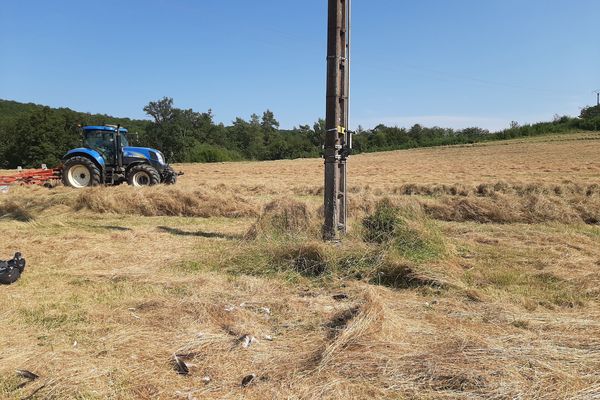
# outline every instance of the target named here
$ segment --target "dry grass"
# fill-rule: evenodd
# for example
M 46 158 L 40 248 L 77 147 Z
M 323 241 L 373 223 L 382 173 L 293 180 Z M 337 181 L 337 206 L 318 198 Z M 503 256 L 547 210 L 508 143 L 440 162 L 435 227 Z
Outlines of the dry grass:
M 305 203 L 291 199 L 278 199 L 270 202 L 265 206 L 257 221 L 246 234 L 247 238 L 252 239 L 270 237 L 293 236 L 304 234 L 311 230 L 311 225 L 314 221 L 311 211 Z
M 18 203 L 14 200 L 7 200 L 0 205 L 0 218 L 9 219 L 13 219 L 25 222 L 33 220 L 33 216 L 30 210 L 26 207 Z
M 423 201 L 427 213 L 433 218 L 448 221 L 473 221 L 483 223 L 530 223 L 559 222 L 569 224 L 581 223 L 596 224 L 600 221 L 600 195 L 588 196 L 564 196 L 537 194 L 530 194 L 522 196 L 497 194 L 490 197 L 478 197 L 474 196 L 458 197 L 444 197 L 430 201 Z
M 152 187 L 133 192 L 125 186 L 108 190 L 104 188 L 96 188 L 82 192 L 77 198 L 74 206 L 76 210 L 84 209 L 100 213 L 111 213 L 150 216 L 179 216 L 208 218 L 209 217 L 227 217 L 231 218 L 257 215 L 255 209 L 245 198 L 234 194 L 221 191 L 197 189 L 193 190 L 184 190 L 174 187 Z
M 322 160 L 308 160 L 180 166 L 186 173 L 176 187 L 130 188 L 99 188 L 78 192 L 63 188 L 12 188 L 8 194 L 0 194 L 0 259 L 20 250 L 30 263 L 18 284 L 0 288 L 3 334 L 0 338 L 0 398 L 80 399 L 265 398 L 318 399 L 360 398 L 455 399 L 591 399 L 600 397 L 600 266 L 599 140 L 593 135 L 577 135 L 524 141 L 364 155 L 351 158 L 351 233 L 340 246 L 325 245 L 318 240 L 321 203 Z M 363 241 L 366 218 L 375 215 L 377 203 L 385 197 L 397 212 L 389 238 L 379 241 Z M 190 376 L 178 375 L 172 365 L 174 354 L 189 365 Z M 13 372 L 24 368 L 41 376 L 29 384 Z M 242 377 L 257 375 L 250 385 L 241 388 Z

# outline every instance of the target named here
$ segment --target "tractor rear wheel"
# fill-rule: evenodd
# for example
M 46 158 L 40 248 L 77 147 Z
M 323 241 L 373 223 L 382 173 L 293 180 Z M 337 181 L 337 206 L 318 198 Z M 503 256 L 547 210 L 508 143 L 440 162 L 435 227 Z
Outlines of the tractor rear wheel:
M 143 186 L 150 186 L 155 185 L 160 183 L 160 174 L 155 168 L 150 165 L 146 164 L 142 164 L 133 166 L 129 171 L 127 175 L 127 180 L 128 184 L 134 186 L 138 187 Z
M 81 188 L 95 186 L 99 185 L 101 182 L 101 174 L 99 168 L 88 158 L 80 156 L 76 156 L 65 160 L 62 171 L 62 180 L 64 185 L 74 188 Z

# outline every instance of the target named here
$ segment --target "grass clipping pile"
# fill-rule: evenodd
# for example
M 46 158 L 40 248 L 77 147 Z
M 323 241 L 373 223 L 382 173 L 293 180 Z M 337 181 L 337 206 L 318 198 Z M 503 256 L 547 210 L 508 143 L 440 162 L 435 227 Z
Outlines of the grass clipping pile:
M 227 217 L 231 218 L 257 215 L 254 207 L 245 198 L 225 193 L 219 193 L 207 190 L 183 190 L 175 187 L 165 186 L 157 186 L 132 189 L 127 186 L 112 188 L 94 188 L 83 191 L 77 198 L 74 205 L 76 210 L 88 210 L 100 213 L 111 213 L 150 216 L 217 217 Z
M 314 233 L 315 229 L 313 218 L 313 214 L 306 204 L 292 199 L 278 199 L 270 202 L 265 206 L 261 214 L 256 222 L 246 234 L 246 239 L 271 238 L 286 238 L 305 235 L 306 236 Z
M 338 280 L 358 280 L 366 283 L 401 288 L 425 286 L 444 287 L 451 285 L 450 268 L 444 267 L 443 262 L 450 252 L 436 223 L 427 217 L 420 205 L 413 201 L 398 206 L 387 198 L 374 204 L 372 212 L 366 215 L 353 226 L 343 242 L 333 246 L 322 242 L 319 210 L 313 212 L 307 204 L 295 200 L 283 199 L 275 200 L 266 205 L 257 220 L 248 231 L 241 246 L 231 249 L 213 265 L 214 271 L 225 272 L 235 275 L 274 276 L 301 284 L 316 279 L 325 285 Z
M 208 218 L 213 217 L 239 218 L 257 216 L 258 205 L 246 198 L 233 193 L 221 192 L 211 189 L 183 189 L 170 186 L 158 185 L 153 187 L 133 188 L 128 186 L 87 188 L 75 192 L 72 188 L 59 187 L 50 189 L 41 187 L 15 187 L 6 195 L 0 196 L 0 218 L 28 221 L 34 220 L 39 215 L 46 211 L 61 213 L 76 211 L 85 211 L 102 214 L 134 215 L 139 216 L 171 216 Z

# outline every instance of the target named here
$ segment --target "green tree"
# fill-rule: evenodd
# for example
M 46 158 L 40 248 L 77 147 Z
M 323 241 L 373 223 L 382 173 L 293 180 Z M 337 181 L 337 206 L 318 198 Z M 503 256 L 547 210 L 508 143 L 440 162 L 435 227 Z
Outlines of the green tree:
M 190 109 L 184 110 L 173 107 L 173 100 L 166 97 L 158 101 L 149 103 L 144 109 L 147 114 L 153 117 L 154 121 L 147 127 L 145 136 L 148 141 L 146 145 L 150 145 L 161 150 L 171 162 L 183 162 L 188 161 L 189 151 L 197 143 L 214 144 L 218 146 L 226 146 L 226 138 L 221 129 L 213 124 L 212 112 L 198 113 Z
M 580 114 L 580 118 L 585 119 L 591 119 L 600 117 L 600 105 L 596 105 L 598 106 L 592 106 L 583 108 Z
M 54 166 L 59 164 L 61 156 L 69 149 L 78 145 L 80 140 L 74 115 L 63 111 L 54 111 L 48 107 L 46 107 L 18 119 L 9 135 L 10 143 L 6 150 L 8 165 L 14 167 L 20 165 L 26 167 L 38 167 L 42 164 Z
M 324 119 L 320 119 L 313 124 L 313 129 L 310 135 L 310 140 L 313 145 L 319 148 L 323 145 L 325 141 L 326 127 L 326 122 Z
M 156 102 L 151 102 L 143 108 L 143 111 L 154 118 L 154 122 L 159 125 L 165 122 L 170 120 L 173 116 L 174 112 L 173 105 L 173 99 L 168 97 L 164 97 Z
M 268 133 L 274 132 L 278 130 L 280 125 L 278 121 L 276 120 L 273 112 L 269 110 L 266 110 L 263 114 L 261 122 L 261 126 L 264 131 Z

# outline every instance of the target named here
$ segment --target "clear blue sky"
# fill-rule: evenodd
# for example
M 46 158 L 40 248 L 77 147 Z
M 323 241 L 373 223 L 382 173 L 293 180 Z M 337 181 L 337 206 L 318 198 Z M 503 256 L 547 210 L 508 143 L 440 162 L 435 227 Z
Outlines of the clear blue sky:
M 173 97 L 177 106 L 202 111 L 212 108 L 217 121 L 229 124 L 236 116 L 246 117 L 272 108 L 284 128 L 311 122 L 324 115 L 326 0 L 95 0 L 0 0 L 0 98 L 72 108 L 76 110 L 136 118 L 145 118 L 142 107 L 150 101 L 166 96 Z M 455 127 L 478 126 L 493 129 L 505 127 L 512 119 L 522 123 L 551 119 L 554 114 L 578 115 L 580 106 L 596 103 L 592 91 L 600 88 L 600 48 L 598 41 L 600 6 L 599 0 L 353 0 L 353 53 L 351 125 L 368 128 L 380 123 L 410 127 L 414 123 Z

